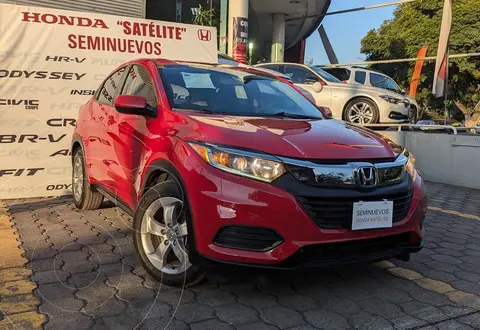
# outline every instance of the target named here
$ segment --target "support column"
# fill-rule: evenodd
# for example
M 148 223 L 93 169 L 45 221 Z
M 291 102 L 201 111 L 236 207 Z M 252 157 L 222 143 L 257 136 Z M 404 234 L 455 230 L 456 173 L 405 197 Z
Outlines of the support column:
M 228 54 L 240 63 L 247 63 L 248 41 L 248 0 L 229 0 L 229 10 L 228 33 Z
M 285 40 L 285 14 L 273 14 L 273 26 L 272 45 L 271 58 L 271 62 L 284 62 Z
M 227 52 L 227 37 L 228 21 L 228 0 L 221 0 L 220 5 L 220 29 L 219 48 L 220 52 L 224 53 L 225 55 Z
M 319 34 L 330 62 L 330 64 L 339 64 L 338 59 L 329 40 L 329 39 L 322 23 L 318 29 Z

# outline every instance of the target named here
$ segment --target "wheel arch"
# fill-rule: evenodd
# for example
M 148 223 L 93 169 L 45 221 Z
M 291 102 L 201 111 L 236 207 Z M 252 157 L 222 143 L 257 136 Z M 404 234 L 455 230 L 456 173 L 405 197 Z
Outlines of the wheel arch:
M 141 181 L 141 187 L 139 193 L 139 198 L 143 197 L 144 194 L 152 187 L 156 184 L 163 174 L 167 174 L 173 176 L 180 185 L 183 190 L 186 190 L 185 185 L 181 176 L 179 172 L 171 162 L 167 160 L 163 159 L 153 161 L 147 165 L 147 170 L 145 171 Z M 162 180 L 159 181 L 162 182 Z
M 193 262 L 199 256 L 196 244 L 194 221 L 193 220 L 194 216 L 190 207 L 190 203 L 186 186 L 180 173 L 174 165 L 169 160 L 163 159 L 159 159 L 151 162 L 147 165 L 147 169 L 142 178 L 137 204 L 139 204 L 146 192 L 153 186 L 158 183 L 157 179 L 163 174 L 167 174 L 172 176 L 180 187 L 184 196 L 185 209 L 187 213 L 187 220 L 189 223 L 190 229 L 188 239 L 194 243 L 189 245 L 190 254 Z
M 81 137 L 78 135 L 74 135 L 72 139 L 71 150 L 70 148 L 71 154 L 71 158 L 72 166 L 73 168 L 74 153 L 79 149 L 81 149 L 86 162 L 86 155 L 84 146 Z M 86 169 L 87 181 L 87 182 L 90 188 L 91 186 L 90 177 L 89 173 L 89 169 L 86 165 L 85 171 Z
M 71 148 L 70 150 L 72 162 L 73 162 L 74 154 L 76 150 L 81 149 L 85 157 L 85 152 L 83 144 L 81 139 L 80 136 L 76 135 L 72 138 Z

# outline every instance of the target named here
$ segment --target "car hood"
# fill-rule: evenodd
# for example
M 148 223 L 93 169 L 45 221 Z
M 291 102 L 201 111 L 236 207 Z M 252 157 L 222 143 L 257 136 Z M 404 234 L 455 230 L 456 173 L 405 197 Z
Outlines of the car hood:
M 341 159 L 345 160 L 376 159 L 393 159 L 402 149 L 386 138 L 372 131 L 348 124 L 342 121 L 332 120 L 306 120 L 254 117 L 233 117 L 215 115 L 193 114 L 185 112 L 177 112 L 175 116 L 182 116 L 174 121 L 184 125 L 176 125 L 175 135 L 184 140 L 191 141 L 199 141 L 260 151 L 268 154 L 294 158 L 313 159 Z

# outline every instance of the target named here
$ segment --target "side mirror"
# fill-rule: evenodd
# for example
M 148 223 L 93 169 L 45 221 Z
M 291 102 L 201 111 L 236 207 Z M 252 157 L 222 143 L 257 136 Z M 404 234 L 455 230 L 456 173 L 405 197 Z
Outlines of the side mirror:
M 406 93 L 405 89 L 402 89 L 401 92 L 402 95 L 406 95 Z
M 323 90 L 323 85 L 319 82 L 318 81 L 312 84 L 312 88 L 314 92 L 319 93 Z
M 154 117 L 155 115 L 154 111 L 148 106 L 145 98 L 141 96 L 127 95 L 120 95 L 115 99 L 114 105 L 117 111 L 124 114 L 128 114 L 139 115 L 143 116 Z
M 318 83 L 318 79 L 316 77 L 310 76 L 305 79 L 305 84 L 310 85 L 312 85 L 316 83 L 317 81 Z

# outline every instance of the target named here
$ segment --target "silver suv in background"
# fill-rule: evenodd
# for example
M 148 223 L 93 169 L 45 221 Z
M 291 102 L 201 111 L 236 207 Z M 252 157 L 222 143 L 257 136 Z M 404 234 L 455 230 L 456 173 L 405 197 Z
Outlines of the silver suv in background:
M 318 67 L 292 63 L 263 63 L 254 66 L 272 70 L 288 75 L 295 85 L 300 87 L 311 93 L 315 99 L 317 106 L 324 106 L 330 108 L 335 119 L 341 119 L 349 122 L 361 124 L 386 123 L 395 123 L 410 122 L 412 115 L 410 102 L 405 96 L 389 90 L 382 90 L 377 88 L 344 83 L 332 75 Z
M 331 74 L 342 81 L 351 84 L 357 84 L 374 87 L 385 89 L 399 94 L 409 100 L 414 115 L 413 122 L 415 122 L 418 114 L 419 106 L 415 98 L 411 97 L 405 93 L 391 77 L 379 71 L 361 67 L 352 66 L 344 68 L 337 67 L 333 68 L 322 67 L 320 68 Z
M 248 65 L 245 65 L 240 63 L 236 61 L 231 57 L 223 53 L 219 52 L 218 53 L 218 60 L 219 64 L 224 65 L 241 66 L 248 67 Z M 291 83 L 293 83 L 291 79 L 288 75 L 280 73 L 280 72 L 263 68 L 255 67 L 254 69 L 266 72 L 267 73 L 280 77 L 286 80 Z M 299 86 L 296 86 L 301 92 L 303 94 L 312 102 L 316 104 L 315 99 L 312 94 L 303 88 Z

